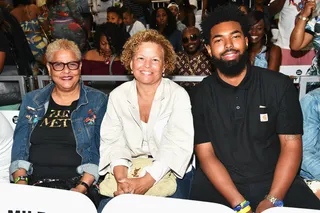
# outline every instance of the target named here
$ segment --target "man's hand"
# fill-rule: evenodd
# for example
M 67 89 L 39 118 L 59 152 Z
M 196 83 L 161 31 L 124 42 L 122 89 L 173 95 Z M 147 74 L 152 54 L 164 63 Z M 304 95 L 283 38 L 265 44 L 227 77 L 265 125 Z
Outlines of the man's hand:
M 265 199 L 261 201 L 256 209 L 256 213 L 260 213 L 270 208 L 274 207 L 272 203 L 269 201 Z
M 125 178 L 121 180 L 117 181 L 120 183 L 117 185 L 123 184 L 127 184 L 128 187 L 125 193 L 141 194 L 142 195 L 146 193 L 153 185 L 155 182 L 155 181 L 149 173 L 146 173 L 146 175 L 142 177 L 138 178 Z M 118 190 L 118 191 L 114 193 L 115 195 L 116 196 L 120 194 L 122 192 Z

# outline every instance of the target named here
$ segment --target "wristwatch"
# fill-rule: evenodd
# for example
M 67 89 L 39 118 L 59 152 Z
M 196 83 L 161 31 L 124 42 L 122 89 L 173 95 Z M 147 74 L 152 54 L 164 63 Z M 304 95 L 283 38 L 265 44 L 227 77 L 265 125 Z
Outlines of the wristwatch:
M 299 15 L 298 18 L 302 20 L 307 22 L 308 20 L 309 22 L 309 18 L 305 17 L 301 15 Z
M 265 198 L 266 199 L 272 203 L 275 207 L 283 207 L 284 205 L 283 201 L 278 199 L 277 198 L 272 196 L 273 195 L 266 195 Z

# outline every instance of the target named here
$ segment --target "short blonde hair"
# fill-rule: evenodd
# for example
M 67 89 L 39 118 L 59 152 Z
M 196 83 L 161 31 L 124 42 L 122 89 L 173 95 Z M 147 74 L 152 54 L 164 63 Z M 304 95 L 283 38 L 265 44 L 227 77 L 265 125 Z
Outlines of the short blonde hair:
M 48 45 L 46 51 L 45 55 L 46 57 L 46 61 L 51 62 L 56 51 L 63 50 L 68 50 L 73 52 L 76 56 L 77 60 L 81 60 L 81 52 L 79 48 L 76 44 L 75 42 L 65 39 L 58 39 Z
M 164 52 L 164 56 L 165 70 L 166 74 L 172 73 L 174 71 L 176 62 L 176 57 L 177 57 L 171 44 L 164 36 L 158 33 L 158 31 L 154 30 L 145 30 L 147 31 L 142 31 L 137 33 L 134 35 L 125 43 L 123 52 L 122 53 L 121 60 L 127 70 L 131 71 L 130 64 L 131 61 L 138 47 L 144 42 L 150 42 L 155 43 L 159 45 L 163 48 Z

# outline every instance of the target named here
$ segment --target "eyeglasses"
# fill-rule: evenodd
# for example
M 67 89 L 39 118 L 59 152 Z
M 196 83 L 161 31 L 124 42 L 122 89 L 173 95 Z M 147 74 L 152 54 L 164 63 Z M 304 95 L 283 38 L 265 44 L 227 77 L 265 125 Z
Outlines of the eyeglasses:
M 78 69 L 80 65 L 80 61 L 72 61 L 67 63 L 59 62 L 47 62 L 52 65 L 53 70 L 57 71 L 61 71 L 64 70 L 64 69 L 67 64 L 68 69 L 71 70 L 76 70 Z
M 187 43 L 190 41 L 188 40 L 192 41 L 196 41 L 198 39 L 198 35 L 194 34 L 190 35 L 190 38 L 186 37 L 184 37 L 182 38 L 182 42 L 186 44 Z

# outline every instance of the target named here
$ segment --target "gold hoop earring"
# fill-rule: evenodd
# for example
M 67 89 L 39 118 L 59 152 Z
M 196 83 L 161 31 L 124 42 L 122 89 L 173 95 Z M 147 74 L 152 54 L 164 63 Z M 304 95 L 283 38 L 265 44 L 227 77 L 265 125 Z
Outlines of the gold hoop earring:
M 267 46 L 268 40 L 267 34 L 265 32 L 265 46 Z

